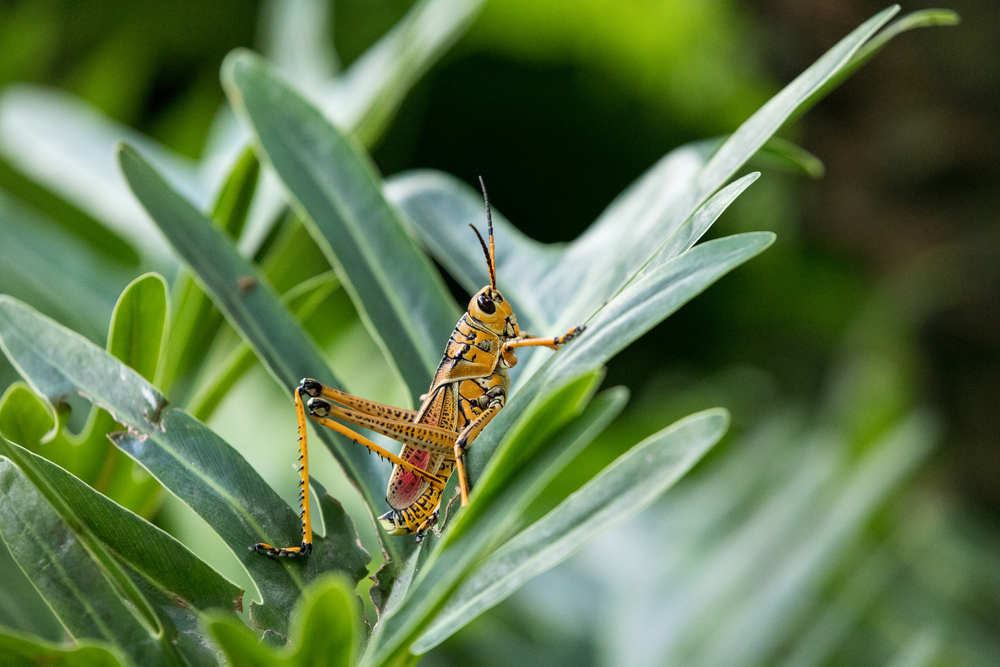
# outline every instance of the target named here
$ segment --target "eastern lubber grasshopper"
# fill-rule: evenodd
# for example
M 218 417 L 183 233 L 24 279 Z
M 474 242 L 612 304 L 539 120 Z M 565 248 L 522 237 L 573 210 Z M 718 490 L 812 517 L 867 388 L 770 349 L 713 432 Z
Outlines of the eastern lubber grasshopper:
M 437 520 L 443 489 L 454 468 L 458 470 L 462 506 L 468 503 L 469 485 L 463 459 L 464 452 L 504 405 L 509 387 L 508 369 L 516 364 L 515 348 L 538 345 L 556 349 L 584 330 L 581 325 L 558 337 L 538 338 L 520 330 L 510 306 L 497 289 L 492 221 L 486 189 L 480 178 L 486 208 L 489 240 L 488 246 L 477 229 L 472 226 L 485 252 L 491 283 L 474 295 L 451 335 L 431 385 L 418 410 L 414 411 L 375 403 L 326 386 L 312 379 L 304 379 L 294 391 L 300 451 L 300 496 L 303 541 L 299 547 L 275 547 L 263 542 L 250 546 L 250 550 L 266 552 L 269 556 L 293 556 L 309 554 L 313 543 L 308 490 L 308 453 L 306 427 L 306 409 L 314 421 L 343 435 L 394 464 L 385 499 L 392 508 L 378 519 L 389 535 L 416 534 L 418 541 Z M 404 444 L 398 457 L 333 418 L 385 435 Z

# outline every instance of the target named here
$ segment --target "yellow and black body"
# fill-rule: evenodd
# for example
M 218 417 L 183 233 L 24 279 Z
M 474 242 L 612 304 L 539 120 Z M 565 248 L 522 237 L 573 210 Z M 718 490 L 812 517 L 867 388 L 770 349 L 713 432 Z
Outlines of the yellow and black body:
M 489 247 L 475 229 L 487 258 L 491 283 L 474 295 L 448 340 L 443 357 L 419 409 L 414 411 L 375 403 L 326 386 L 314 380 L 304 379 L 294 392 L 300 448 L 300 500 L 302 508 L 302 545 L 282 548 L 260 543 L 249 548 L 275 556 L 307 555 L 313 546 L 308 491 L 308 451 L 306 433 L 306 411 L 315 422 L 338 432 L 395 464 L 387 487 L 386 500 L 391 509 L 378 519 L 390 535 L 416 534 L 419 540 L 425 531 L 436 523 L 444 487 L 454 468 L 458 469 L 462 506 L 468 503 L 469 485 L 463 459 L 464 452 L 495 415 L 504 407 L 509 389 L 508 369 L 516 364 L 515 348 L 527 346 L 543 346 L 556 349 L 584 330 L 580 326 L 559 337 L 537 338 L 519 330 L 512 308 L 496 288 L 493 234 L 488 198 L 486 202 L 489 238 Z M 385 435 L 404 445 L 398 457 L 342 423 L 341 421 Z

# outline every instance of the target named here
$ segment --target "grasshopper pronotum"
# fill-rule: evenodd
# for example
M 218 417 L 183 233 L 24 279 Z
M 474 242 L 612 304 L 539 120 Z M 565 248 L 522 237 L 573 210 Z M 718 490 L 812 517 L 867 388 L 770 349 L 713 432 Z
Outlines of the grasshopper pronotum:
M 308 453 L 306 429 L 306 408 L 314 421 L 343 435 L 394 464 L 385 499 L 392 508 L 378 519 L 389 535 L 416 534 L 418 539 L 436 523 L 444 487 L 454 468 L 458 470 L 462 506 L 468 503 L 469 485 L 463 459 L 464 452 L 505 403 L 510 384 L 507 369 L 516 364 L 515 348 L 536 345 L 555 349 L 585 330 L 581 325 L 558 337 L 538 338 L 520 330 L 510 306 L 497 289 L 491 212 L 484 184 L 480 181 L 486 206 L 489 246 L 473 225 L 487 259 L 491 283 L 474 295 L 451 335 L 431 385 L 418 410 L 414 411 L 375 403 L 326 386 L 312 379 L 303 379 L 294 392 L 300 451 L 300 497 L 302 526 L 302 544 L 294 547 L 275 547 L 263 542 L 250 546 L 250 550 L 264 552 L 271 556 L 306 556 L 313 548 L 308 489 Z M 333 418 L 386 435 L 404 444 L 401 453 L 396 456 Z

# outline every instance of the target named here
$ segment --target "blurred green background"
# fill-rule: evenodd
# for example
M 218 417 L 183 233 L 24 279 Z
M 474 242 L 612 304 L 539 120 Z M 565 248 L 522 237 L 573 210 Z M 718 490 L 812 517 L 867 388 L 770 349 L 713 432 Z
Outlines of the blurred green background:
M 722 404 L 734 414 L 734 428 L 724 444 L 681 490 L 683 498 L 633 522 L 478 621 L 428 657 L 427 664 L 662 664 L 670 656 L 687 664 L 731 664 L 691 638 L 716 631 L 736 642 L 740 620 L 708 608 L 701 628 L 670 644 L 671 609 L 696 608 L 711 592 L 690 582 L 739 570 L 708 560 L 722 548 L 690 525 L 714 526 L 717 541 L 745 529 L 781 552 L 758 510 L 794 483 L 809 463 L 838 450 L 845 477 L 822 477 L 831 497 L 789 495 L 789 502 L 833 507 L 875 446 L 902 423 L 920 451 L 854 519 L 855 532 L 830 533 L 829 561 L 775 623 L 774 640 L 759 650 L 745 649 L 746 664 L 829 664 L 989 664 L 1000 652 L 1000 539 L 1000 190 L 1000 5 L 990 0 L 953 0 L 944 5 L 962 16 L 962 25 L 904 33 L 836 92 L 782 134 L 823 160 L 826 174 L 817 181 L 758 162 L 765 175 L 716 223 L 714 237 L 752 229 L 778 232 L 775 247 L 726 278 L 613 360 L 604 383 L 628 385 L 634 397 L 624 416 L 575 465 L 580 475 L 615 457 L 624 446 L 696 409 Z M 617 0 L 490 0 L 469 31 L 411 92 L 372 155 L 385 177 L 409 168 L 439 168 L 472 183 L 482 174 L 495 206 L 528 235 L 547 242 L 571 240 L 588 226 L 616 195 L 664 153 L 689 141 L 726 134 L 844 35 L 884 6 L 870 0 Z M 296 5 L 326 6 L 321 2 L 35 0 L 0 3 L 0 252 L 0 292 L 14 294 L 102 345 L 115 298 L 128 281 L 149 268 L 171 271 L 155 238 L 140 253 L 101 238 L 99 202 L 67 189 L 56 199 L 40 192 L 58 180 L 60 153 L 25 161 L 19 126 L 6 114 L 11 104 L 59 89 L 92 106 L 95 119 L 128 125 L 192 161 L 200 158 L 225 100 L 217 78 L 223 55 L 241 45 L 277 56 L 290 50 L 275 25 Z M 404 15 L 412 3 L 394 0 L 341 0 L 314 31 L 331 37 L 337 53 L 285 66 L 304 85 L 347 65 Z M 292 414 L 260 371 L 241 384 L 240 394 L 278 407 L 254 463 L 281 466 Z M 33 258 L 58 256 L 87 269 L 95 289 L 80 293 L 74 275 L 32 275 Z M 714 515 L 711 502 L 727 474 L 748 484 L 745 504 Z M 645 654 L 608 617 L 617 604 L 630 606 L 649 645 Z M 663 582 L 662 594 L 646 610 L 626 593 L 640 570 Z M 597 573 L 587 556 L 601 551 L 624 571 Z M 234 412 L 221 409 L 212 425 L 233 441 L 246 435 L 222 422 Z M 813 633 L 831 642 L 822 661 L 810 663 L 796 652 L 824 645 Z M 768 605 L 733 587 L 735 597 L 765 618 Z M 837 609 L 847 609 L 840 634 L 821 630 Z M 785 443 L 775 451 L 753 454 L 756 440 Z M 0 359 L 2 387 L 17 379 L 6 359 Z M 273 481 L 291 498 L 293 478 Z M 907 1 L 904 12 L 940 5 Z

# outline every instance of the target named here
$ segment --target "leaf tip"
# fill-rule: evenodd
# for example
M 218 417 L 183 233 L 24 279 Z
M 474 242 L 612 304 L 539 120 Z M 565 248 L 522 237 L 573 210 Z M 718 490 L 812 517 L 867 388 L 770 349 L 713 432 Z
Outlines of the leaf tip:
M 233 94 L 237 92 L 247 77 L 252 71 L 260 68 L 263 59 L 256 53 L 249 49 L 241 47 L 232 50 L 225 57 L 221 66 L 220 75 L 223 86 Z

